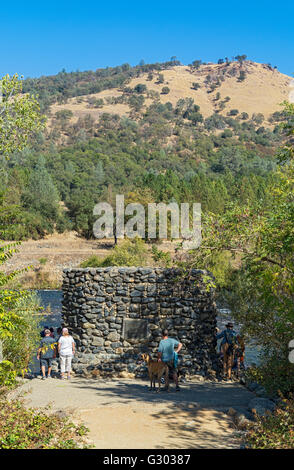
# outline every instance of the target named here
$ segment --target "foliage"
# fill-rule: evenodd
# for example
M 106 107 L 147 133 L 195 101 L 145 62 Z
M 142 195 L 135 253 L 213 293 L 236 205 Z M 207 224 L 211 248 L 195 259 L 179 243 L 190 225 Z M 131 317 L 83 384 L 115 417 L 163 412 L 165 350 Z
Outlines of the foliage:
M 0 449 L 67 449 L 88 448 L 83 437 L 87 434 L 88 430 L 84 425 L 76 425 L 67 418 L 62 418 L 55 414 L 49 414 L 44 411 L 37 411 L 30 408 L 28 410 L 20 400 L 10 401 L 3 398 L 0 402 Z
M 283 400 L 283 404 L 274 413 L 264 417 L 256 417 L 256 424 L 247 432 L 246 436 L 247 446 L 254 449 L 294 449 L 294 401 L 292 396 L 291 398 Z
M 229 252 L 238 263 L 237 269 L 232 273 L 231 282 L 226 298 L 236 319 L 243 325 L 243 332 L 257 341 L 261 347 L 264 360 L 260 370 L 262 376 L 272 377 L 271 389 L 281 388 L 285 393 L 292 389 L 293 383 L 289 371 L 293 369 L 288 360 L 288 344 L 294 337 L 294 204 L 294 162 L 292 158 L 292 144 L 290 141 L 287 163 L 274 172 L 272 184 L 265 190 L 265 197 L 255 201 L 251 198 L 241 204 L 237 202 L 227 204 L 221 214 L 208 212 L 203 215 L 202 246 L 190 253 L 188 263 L 193 266 L 202 266 L 209 269 L 216 253 Z M 288 123 L 288 133 L 292 135 L 293 127 Z M 277 375 L 273 381 L 273 370 Z
M 36 314 L 41 309 L 37 295 L 33 292 L 27 294 L 27 296 L 17 300 L 13 309 L 14 313 L 21 319 L 22 323 L 21 327 L 15 329 L 13 335 L 3 340 L 3 354 L 6 360 L 10 362 L 13 366 L 13 369 L 17 375 L 23 375 L 28 371 L 30 362 L 40 340 L 39 331 L 39 320 Z
M 7 360 L 4 360 L 0 362 L 0 394 L 1 394 L 8 389 L 14 386 L 16 382 L 16 371 L 13 366 L 11 362 Z
M 89 267 L 97 267 L 120 266 L 142 266 L 146 265 L 147 259 L 148 250 L 144 241 L 138 238 L 132 239 L 127 239 L 118 245 L 114 247 L 109 255 L 104 258 L 100 259 L 94 256 L 85 261 L 80 266 L 84 268 Z
M 155 246 L 157 245 L 152 245 L 152 257 L 153 259 L 156 263 L 156 265 L 162 265 L 167 268 L 171 266 L 172 262 L 171 256 L 170 253 L 160 250 Z
M 4 288 L 7 283 L 11 281 L 17 276 L 18 272 L 15 271 L 9 274 L 5 274 L 2 270 L 0 273 L 0 340 L 4 342 L 4 353 L 7 360 L 1 367 L 0 380 L 0 387 L 13 385 L 16 374 L 19 370 L 17 366 L 14 366 L 14 360 L 21 364 L 20 358 L 16 357 L 12 360 L 6 357 L 5 341 L 9 342 L 15 335 L 24 334 L 23 331 L 28 326 L 26 322 L 23 314 L 19 312 L 19 307 L 24 300 L 29 296 L 27 292 L 16 290 L 11 290 Z M 16 251 L 16 243 L 12 244 L 0 244 L 0 265 L 4 264 Z M 26 363 L 22 365 L 28 365 Z
M 262 385 L 270 396 L 275 397 L 279 394 L 287 397 L 294 389 L 294 364 L 293 364 L 281 357 L 274 354 L 270 356 L 263 354 L 260 359 L 261 361 L 259 366 L 250 367 L 246 373 L 249 380 L 256 382 Z
M 95 71 L 87 71 L 83 72 L 79 71 L 67 73 L 64 69 L 56 75 L 30 79 L 32 78 L 25 79 L 23 89 L 25 93 L 32 93 L 37 94 L 43 111 L 48 110 L 49 106 L 55 102 L 62 103 L 66 103 L 69 98 L 98 93 L 105 89 L 118 88 L 123 87 L 130 79 L 139 77 L 141 74 L 150 72 L 163 70 L 173 65 L 178 65 L 179 61 L 168 61 L 164 63 L 146 64 L 142 64 L 132 67 L 126 63 L 116 67 L 108 67 L 104 69 L 98 69 Z
M 39 105 L 34 96 L 22 95 L 22 84 L 17 74 L 11 77 L 7 75 L 0 80 L 0 94 L 2 91 L 2 99 L 0 102 L 0 157 L 7 157 L 13 152 L 22 148 L 26 145 L 28 138 L 32 133 L 42 129 L 44 119 L 39 112 Z
M 139 82 L 135 89 L 126 86 L 131 78 L 139 78 L 143 73 L 155 71 L 160 72 L 176 64 L 172 61 L 164 64 L 144 64 L 134 67 L 124 64 L 119 67 L 98 70 L 94 72 L 62 72 L 55 76 L 23 81 L 24 92 L 39 93 L 42 107 L 54 102 L 64 102 L 70 97 L 96 92 L 106 88 L 121 86 L 121 95 L 117 97 L 107 97 L 107 101 L 125 103 L 131 107 L 129 118 L 102 112 L 97 122 L 89 115 L 73 121 L 71 111 L 65 109 L 57 113 L 51 122 L 50 129 L 35 135 L 32 150 L 25 149 L 10 156 L 9 161 L 0 161 L 0 192 L 5 191 L 5 201 L 0 201 L 0 208 L 14 207 L 13 228 L 2 238 L 25 239 L 29 237 L 37 239 L 56 230 L 61 233 L 73 229 L 83 236 L 89 238 L 93 237 L 93 206 L 103 199 L 109 185 L 116 193 L 139 192 L 150 183 L 153 191 L 160 195 L 158 201 L 197 199 L 202 205 L 204 210 L 218 211 L 223 209 L 224 199 L 215 197 L 217 186 L 225 190 L 225 201 L 239 199 L 238 189 L 242 199 L 247 190 L 245 180 L 247 176 L 249 198 L 257 199 L 267 184 L 275 164 L 272 154 L 283 138 L 283 131 L 277 127 L 274 132 L 260 126 L 257 115 L 251 121 L 215 113 L 204 120 L 199 107 L 192 98 L 179 99 L 175 106 L 169 102 L 164 104 L 159 102 L 159 93 L 146 89 L 144 84 Z M 97 98 L 89 97 L 89 104 L 95 107 Z M 221 102 L 226 103 L 228 97 Z
M 168 94 L 170 92 L 170 88 L 166 86 L 164 86 L 161 91 L 162 94 Z
M 3 288 L 7 283 L 15 278 L 18 272 L 13 272 L 7 275 L 1 271 L 0 274 L 0 339 L 11 338 L 15 330 L 22 327 L 24 323 L 23 319 L 18 315 L 14 309 L 18 301 L 20 301 L 23 297 L 27 296 L 27 293 L 20 291 L 14 291 Z M 13 244 L 0 244 L 0 266 L 12 256 L 16 251 L 17 242 Z

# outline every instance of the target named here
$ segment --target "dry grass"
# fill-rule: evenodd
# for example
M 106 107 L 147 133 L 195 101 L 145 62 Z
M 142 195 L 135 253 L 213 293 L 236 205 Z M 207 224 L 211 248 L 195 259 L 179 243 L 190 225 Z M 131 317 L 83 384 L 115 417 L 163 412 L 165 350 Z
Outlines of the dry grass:
M 176 66 L 162 72 L 165 83 L 157 84 L 157 74 L 154 72 L 152 81 L 147 80 L 148 73 L 130 81 L 128 87 L 133 87 L 139 83 L 146 84 L 147 88 L 160 93 L 164 85 L 171 89 L 169 94 L 160 94 L 161 103 L 171 102 L 174 106 L 180 98 L 193 98 L 195 103 L 200 106 L 200 110 L 204 117 L 210 116 L 216 109 L 215 97 L 218 91 L 222 100 L 228 95 L 231 99 L 221 113 L 225 115 L 232 109 L 237 109 L 241 112 L 247 112 L 251 118 L 253 113 L 262 113 L 267 120 L 273 112 L 280 110 L 280 103 L 289 98 L 291 78 L 275 70 L 271 70 L 261 64 L 247 62 L 245 66 L 247 76 L 243 82 L 238 82 L 237 77 L 226 77 L 224 82 L 212 93 L 207 93 L 207 87 L 204 82 L 208 74 L 215 76 L 226 66 L 214 64 L 203 66 L 197 71 L 185 66 Z M 101 108 L 89 107 L 87 100 L 89 96 L 97 98 L 118 97 L 123 93 L 117 89 L 112 89 L 83 97 L 84 101 L 79 103 L 77 98 L 69 99 L 67 104 L 59 105 L 55 104 L 51 108 L 52 117 L 58 111 L 65 109 L 71 110 L 75 114 L 71 122 L 76 122 L 78 118 L 90 114 L 96 121 L 103 112 L 128 116 L 131 110 L 127 104 L 118 104 L 114 105 L 106 104 Z M 192 82 L 197 82 L 202 86 L 197 90 L 192 89 Z M 146 99 L 145 103 L 147 107 L 152 103 L 152 99 Z
M 0 269 L 8 273 L 15 270 L 20 270 L 25 268 L 31 266 L 30 270 L 17 277 L 15 282 L 22 285 L 22 288 L 60 288 L 62 281 L 62 273 L 64 268 L 76 267 L 80 266 L 81 262 L 95 255 L 99 257 L 104 257 L 108 255 L 113 246 L 113 240 L 87 240 L 80 237 L 75 231 L 60 234 L 56 233 L 48 236 L 40 240 L 28 240 L 23 242 L 19 247 L 19 252 L 4 264 Z M 159 249 L 173 254 L 177 243 L 170 242 L 166 241 L 159 245 Z M 153 266 L 154 262 L 150 254 L 148 258 L 148 264 Z

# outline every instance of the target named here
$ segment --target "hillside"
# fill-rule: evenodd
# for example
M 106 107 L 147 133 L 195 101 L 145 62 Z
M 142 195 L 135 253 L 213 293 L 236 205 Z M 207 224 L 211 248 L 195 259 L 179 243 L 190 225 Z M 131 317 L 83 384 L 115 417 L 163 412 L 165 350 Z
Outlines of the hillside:
M 63 110 L 68 110 L 72 112 L 71 123 L 76 123 L 78 119 L 90 115 L 96 122 L 103 113 L 116 114 L 120 116 L 132 117 L 136 120 L 154 102 L 159 102 L 164 104 L 170 102 L 175 108 L 179 100 L 187 98 L 193 99 L 200 108 L 200 113 L 206 118 L 217 112 L 225 117 L 233 110 L 238 110 L 239 115 L 246 112 L 250 118 L 253 114 L 262 113 L 265 119 L 263 126 L 272 127 L 272 123 L 268 121 L 274 113 L 281 110 L 280 104 L 289 97 L 291 78 L 283 74 L 267 65 L 247 61 L 241 65 L 235 62 L 229 65 L 223 64 L 214 64 L 202 65 L 198 68 L 180 65 L 173 66 L 158 72 L 141 73 L 139 77 L 130 79 L 126 85 L 91 94 L 70 98 L 63 104 L 53 104 L 50 108 L 49 127 L 52 127 L 56 114 Z M 130 90 L 141 84 L 146 86 L 142 93 L 137 93 L 144 96 L 144 102 L 139 114 L 135 115 L 129 102 Z M 170 91 L 166 94 L 162 93 L 163 87 L 168 87 Z M 244 73 L 245 78 L 240 80 L 240 71 Z M 198 83 L 199 89 L 192 88 L 194 83 Z M 159 75 L 164 76 L 161 81 Z
M 265 200 L 267 187 L 272 184 L 272 175 L 276 165 L 276 153 L 285 140 L 285 131 L 280 124 L 288 118 L 280 104 L 289 97 L 291 79 L 269 65 L 255 63 L 241 59 L 214 64 L 204 64 L 194 61 L 192 65 L 184 66 L 175 61 L 131 67 L 127 63 L 117 67 L 85 72 L 60 73 L 56 75 L 24 80 L 24 93 L 38 94 L 42 110 L 48 117 L 46 129 L 31 140 L 30 147 L 19 153 L 12 154 L 7 161 L 0 162 L 0 169 L 5 177 L 0 180 L 0 207 L 14 206 L 8 220 L 11 225 L 10 233 L 0 233 L 2 239 L 40 239 L 58 231 L 62 234 L 70 230 L 87 239 L 93 238 L 93 206 L 101 200 L 114 205 L 116 194 L 125 194 L 125 203 L 140 202 L 146 207 L 149 202 L 190 201 L 201 202 L 203 211 L 223 212 L 228 203 Z

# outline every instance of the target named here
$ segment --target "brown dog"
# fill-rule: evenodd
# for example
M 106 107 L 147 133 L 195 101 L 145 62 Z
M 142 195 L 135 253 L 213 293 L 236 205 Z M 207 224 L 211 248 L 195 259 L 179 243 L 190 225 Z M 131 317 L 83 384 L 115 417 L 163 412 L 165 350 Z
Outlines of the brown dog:
M 149 390 L 155 389 L 155 382 L 157 377 L 158 383 L 158 388 L 157 392 L 159 392 L 160 391 L 161 379 L 165 373 L 165 377 L 167 377 L 168 371 L 168 366 L 162 362 L 151 360 L 150 355 L 146 353 L 142 353 L 141 357 L 145 363 L 146 362 L 148 368 L 148 372 L 150 380 L 150 388 Z

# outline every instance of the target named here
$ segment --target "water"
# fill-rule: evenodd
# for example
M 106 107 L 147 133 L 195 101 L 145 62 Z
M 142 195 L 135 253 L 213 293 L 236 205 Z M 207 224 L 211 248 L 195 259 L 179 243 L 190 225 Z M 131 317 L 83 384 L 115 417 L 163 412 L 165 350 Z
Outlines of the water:
M 54 327 L 55 329 L 61 326 L 62 318 L 61 319 L 62 299 L 62 291 L 58 290 L 38 290 L 37 293 L 40 300 L 41 306 L 45 309 L 49 309 L 51 313 L 44 312 L 44 315 L 41 316 L 40 325 L 43 329 L 44 326 Z
M 39 290 L 38 293 L 41 303 L 44 308 L 50 307 L 51 314 L 45 313 L 41 318 L 40 323 L 41 327 L 47 326 L 56 328 L 60 326 L 62 321 L 61 315 L 61 311 L 62 291 L 56 290 Z M 225 328 L 225 324 L 229 321 L 233 321 L 235 331 L 238 332 L 240 331 L 240 325 L 236 324 L 232 319 L 230 314 L 230 310 L 222 308 L 219 308 L 219 314 L 217 320 L 217 326 L 221 331 Z M 258 361 L 259 347 L 251 342 L 246 343 L 245 364 L 247 366 L 253 363 L 258 364 L 259 360 Z M 218 348 L 221 341 L 220 339 L 218 342 Z

